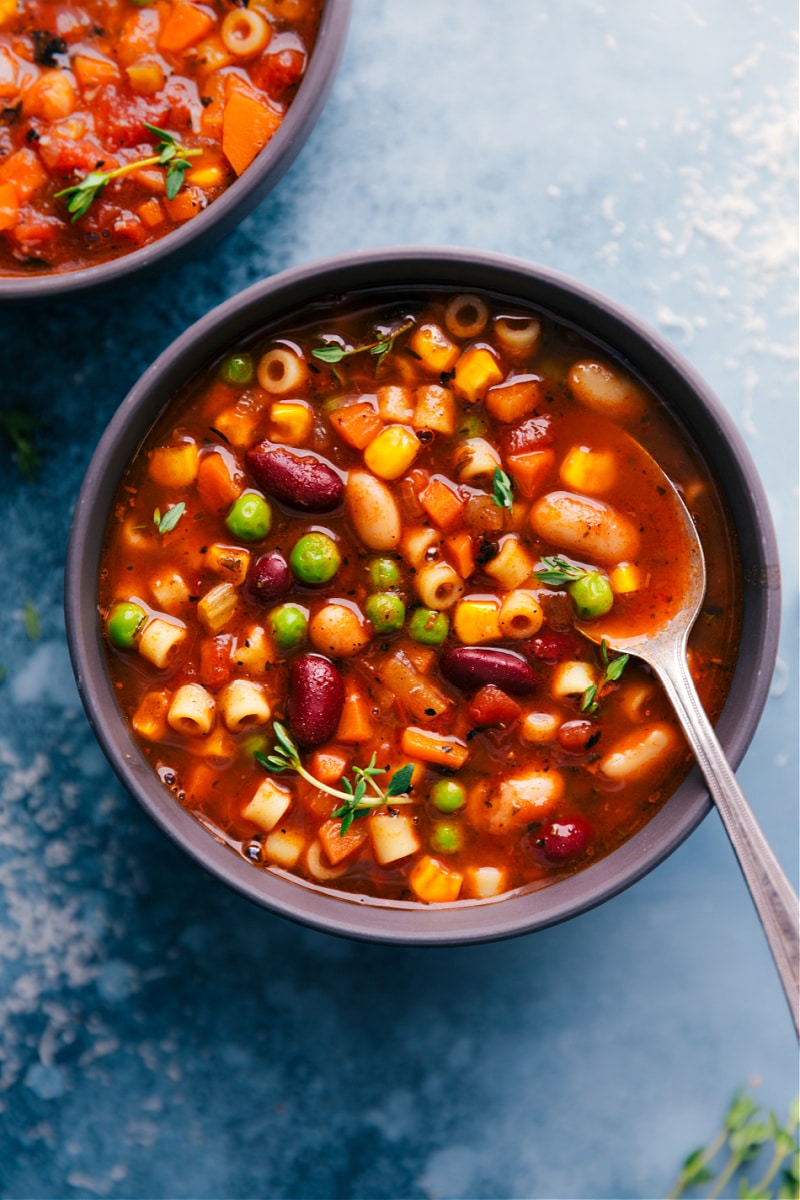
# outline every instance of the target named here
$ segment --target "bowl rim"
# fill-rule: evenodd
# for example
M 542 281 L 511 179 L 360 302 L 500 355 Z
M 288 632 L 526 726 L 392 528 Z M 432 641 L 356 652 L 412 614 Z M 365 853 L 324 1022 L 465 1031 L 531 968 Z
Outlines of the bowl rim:
M 176 260 L 190 257 L 233 230 L 260 202 L 287 171 L 310 136 L 331 91 L 345 47 L 353 0 L 324 0 L 316 39 L 304 77 L 277 131 L 247 170 L 204 210 L 156 241 L 105 262 L 72 271 L 24 275 L 0 275 L 0 302 L 43 302 L 138 280 L 144 275 L 161 270 Z
M 738 659 L 730 692 L 716 729 L 728 759 L 737 767 L 755 731 L 767 698 L 777 653 L 780 619 L 780 580 L 777 545 L 765 491 L 748 450 L 730 415 L 701 377 L 661 335 L 616 302 L 565 274 L 520 258 L 455 246 L 398 246 L 351 252 L 295 267 L 258 282 L 209 311 L 173 341 L 146 370 L 113 415 L 91 459 L 75 506 L 65 566 L 65 609 L 68 646 L 79 691 L 89 722 L 119 779 L 161 829 L 204 868 L 255 903 L 312 928 L 352 938 L 394 944 L 440 945 L 484 942 L 531 932 L 573 917 L 611 898 L 642 878 L 680 845 L 713 807 L 696 766 L 644 828 L 607 857 L 557 884 L 538 890 L 521 889 L 494 900 L 428 906 L 387 903 L 302 883 L 281 871 L 256 869 L 216 838 L 168 794 L 139 749 L 115 699 L 106 667 L 96 609 L 96 581 L 103 534 L 122 470 L 173 393 L 237 337 L 328 295 L 387 287 L 424 286 L 494 291 L 530 303 L 582 328 L 650 382 L 657 394 L 665 395 L 699 445 L 714 445 L 713 472 L 731 476 L 732 489 L 724 488 L 739 537 L 743 572 L 743 630 L 756 641 Z

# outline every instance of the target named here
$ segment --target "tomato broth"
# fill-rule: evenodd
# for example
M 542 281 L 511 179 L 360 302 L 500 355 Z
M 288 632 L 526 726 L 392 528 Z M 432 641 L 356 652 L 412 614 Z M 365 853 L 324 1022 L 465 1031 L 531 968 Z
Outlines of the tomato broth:
M 200 213 L 235 181 L 276 133 L 305 72 L 318 28 L 322 0 L 258 0 L 244 8 L 229 0 L 200 4 L 185 0 L 26 0 L 22 5 L 0 0 L 0 274 L 10 276 L 74 271 L 113 259 L 160 239 Z
M 378 292 L 339 299 L 254 333 L 194 377 L 161 416 L 124 476 L 106 532 L 98 597 L 109 668 L 122 710 L 164 787 L 217 837 L 261 870 L 282 870 L 327 888 L 420 904 L 496 898 L 520 887 L 542 888 L 590 865 L 635 834 L 675 790 L 692 761 L 668 701 L 647 666 L 591 642 L 581 630 L 610 615 L 618 630 L 656 628 L 673 610 L 690 570 L 673 498 L 649 456 L 657 461 L 685 498 L 702 539 L 708 568 L 707 598 L 690 640 L 690 668 L 712 720 L 721 712 L 735 664 L 741 613 L 738 560 L 724 506 L 706 465 L 662 402 L 603 346 L 549 315 L 493 294 L 406 290 L 398 297 Z

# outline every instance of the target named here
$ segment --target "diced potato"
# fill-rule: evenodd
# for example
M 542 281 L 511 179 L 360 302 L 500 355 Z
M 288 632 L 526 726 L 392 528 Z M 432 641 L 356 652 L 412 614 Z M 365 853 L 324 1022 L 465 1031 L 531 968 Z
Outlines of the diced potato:
M 297 830 L 275 828 L 264 841 L 263 847 L 266 857 L 275 865 L 288 869 L 294 867 L 297 863 L 306 846 L 306 840 L 303 834 Z
M 430 371 L 437 374 L 450 371 L 455 365 L 460 353 L 458 345 L 452 341 L 441 327 L 432 323 L 426 323 L 416 329 L 410 338 L 410 348 Z
M 506 890 L 506 872 L 499 868 L 491 866 L 470 866 L 465 869 L 464 876 L 464 898 L 479 899 L 485 899 L 499 895 Z
M 411 817 L 401 813 L 396 815 L 376 813 L 369 818 L 369 831 L 373 852 L 377 861 L 382 865 L 387 865 L 417 852 L 420 847 L 420 841 Z
M 471 403 L 481 399 L 490 387 L 502 380 L 502 372 L 493 353 L 488 347 L 471 346 L 462 354 L 455 365 L 454 388 L 462 396 Z
M 562 699 L 582 695 L 589 688 L 596 685 L 598 681 L 596 672 L 590 664 L 579 660 L 567 660 L 558 664 L 553 673 L 551 680 L 551 695 L 555 698 Z
M 195 442 L 186 442 L 180 445 L 158 447 L 151 453 L 148 469 L 151 479 L 160 486 L 174 488 L 186 488 L 192 485 L 196 480 L 199 461 L 199 449 Z

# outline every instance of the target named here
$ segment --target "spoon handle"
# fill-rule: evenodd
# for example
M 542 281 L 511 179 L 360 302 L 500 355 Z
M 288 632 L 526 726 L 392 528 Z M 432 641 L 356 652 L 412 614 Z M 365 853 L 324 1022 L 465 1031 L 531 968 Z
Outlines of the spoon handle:
M 685 653 L 680 651 L 651 662 L 665 686 L 688 741 L 694 753 L 732 844 L 762 924 L 788 1000 L 796 1030 L 800 1037 L 800 943 L 797 897 L 761 830 L 752 812 L 703 708 L 690 675 Z

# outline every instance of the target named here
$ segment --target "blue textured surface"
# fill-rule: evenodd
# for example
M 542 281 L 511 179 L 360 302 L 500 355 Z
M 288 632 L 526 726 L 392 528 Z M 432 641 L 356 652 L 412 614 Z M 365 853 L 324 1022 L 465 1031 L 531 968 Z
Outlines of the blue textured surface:
M 787 592 L 781 659 L 764 719 L 738 776 L 793 882 L 797 883 L 797 486 L 794 4 L 715 0 L 542 4 L 535 0 L 356 0 L 348 49 L 329 104 L 303 153 L 270 199 L 206 259 L 114 296 L 3 316 L 0 340 L 3 405 L 37 413 L 43 465 L 34 483 L 25 482 L 3 446 L 0 498 L 3 513 L 0 720 L 0 1196 L 10 1197 L 414 1197 L 649 1198 L 665 1195 L 687 1150 L 710 1137 L 735 1087 L 752 1084 L 760 1101 L 784 1113 L 796 1089 L 797 1049 L 785 1002 L 734 857 L 714 814 L 670 860 L 626 894 L 570 924 L 510 943 L 431 952 L 370 947 L 304 931 L 251 907 L 193 866 L 156 831 L 114 780 L 85 722 L 69 668 L 62 619 L 62 565 L 71 511 L 84 469 L 106 421 L 146 365 L 190 322 L 241 287 L 283 267 L 368 245 L 445 242 L 498 250 L 545 262 L 607 292 L 666 333 L 715 388 L 738 424 L 765 478 L 780 541 Z M 29 599 L 41 615 L 39 639 L 27 636 L 22 614 Z

